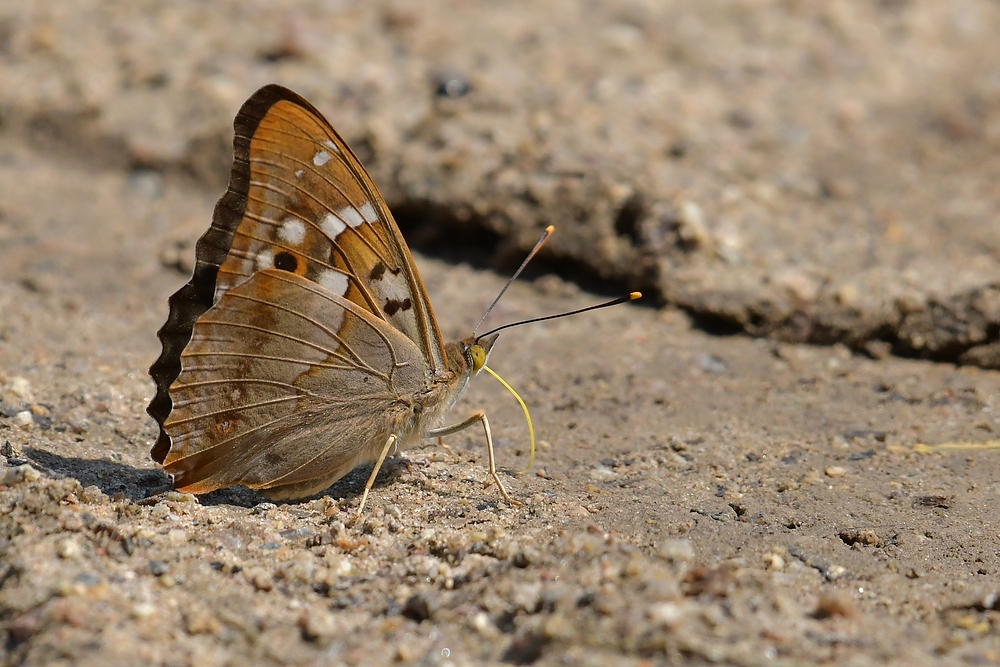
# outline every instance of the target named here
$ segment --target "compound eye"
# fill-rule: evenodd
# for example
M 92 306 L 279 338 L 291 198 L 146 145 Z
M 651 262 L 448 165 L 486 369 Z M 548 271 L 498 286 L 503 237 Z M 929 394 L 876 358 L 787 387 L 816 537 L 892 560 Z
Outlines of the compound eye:
M 482 346 L 474 343 L 469 349 L 469 354 L 472 361 L 473 372 L 477 372 L 486 364 L 487 358 L 486 352 Z

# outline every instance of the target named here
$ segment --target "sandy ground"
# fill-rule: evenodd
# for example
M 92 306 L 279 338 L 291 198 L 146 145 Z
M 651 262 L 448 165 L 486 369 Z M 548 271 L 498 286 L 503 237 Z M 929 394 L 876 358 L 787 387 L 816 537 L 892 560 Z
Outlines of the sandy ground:
M 1000 241 L 997 145 L 1000 140 L 999 8 L 990 2 L 672 3 L 433 3 L 416 10 L 408 3 L 92 2 L 4 5 L 0 15 L 0 665 L 427 664 L 994 664 L 1000 661 L 996 433 L 1000 426 Z M 356 148 L 401 218 L 447 338 L 466 336 L 542 224 L 558 225 L 551 249 L 491 316 L 496 323 L 592 304 L 603 294 L 641 286 L 652 298 L 641 304 L 503 333 L 490 363 L 526 397 L 542 444 L 534 469 L 524 475 L 528 436 L 518 404 L 489 378 L 478 379 L 455 411 L 488 410 L 506 485 L 523 506 L 508 506 L 486 482 L 485 445 L 473 431 L 389 459 L 361 523 L 349 523 L 369 470 L 362 468 L 314 500 L 274 505 L 242 488 L 197 497 L 176 493 L 148 455 L 156 427 L 144 412 L 167 297 L 183 283 L 226 176 L 233 113 L 257 86 L 272 80 L 312 98 Z

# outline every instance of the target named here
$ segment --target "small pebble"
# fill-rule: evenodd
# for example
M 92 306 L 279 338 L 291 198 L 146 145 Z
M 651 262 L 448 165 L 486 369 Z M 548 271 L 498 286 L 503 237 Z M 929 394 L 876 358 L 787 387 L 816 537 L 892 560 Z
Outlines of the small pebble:
M 816 469 L 811 469 L 797 480 L 801 484 L 816 484 L 821 482 L 821 477 Z
M 244 577 L 257 591 L 271 591 L 274 587 L 273 578 L 267 571 L 260 567 L 248 568 L 243 573 Z
M 141 619 L 151 617 L 157 610 L 156 605 L 151 603 L 138 603 L 132 607 L 131 614 L 136 618 Z
M 409 663 L 413 662 L 416 656 L 413 648 L 408 643 L 402 643 L 397 646 L 395 658 L 397 662 L 404 663 Z
M 34 401 L 30 383 L 25 377 L 15 376 L 10 379 L 7 389 L 8 393 L 26 403 L 30 403 Z
M 314 642 L 323 640 L 332 637 L 336 634 L 338 627 L 337 619 L 335 615 L 320 608 L 312 607 L 304 612 L 300 617 L 298 622 L 304 639 Z
M 720 374 L 728 372 L 729 368 L 725 361 L 713 355 L 705 354 L 699 357 L 698 362 L 701 369 L 707 372 Z
M 151 574 L 158 577 L 162 576 L 168 572 L 169 572 L 169 566 L 162 561 L 157 560 L 149 561 L 149 569 Z
M 677 232 L 684 245 L 696 249 L 708 250 L 713 244 L 712 236 L 707 227 L 703 210 L 696 202 L 689 200 L 683 200 L 678 204 L 677 219 Z M 735 244 L 729 244 L 735 249 Z
M 843 477 L 846 473 L 846 469 L 842 467 L 838 466 L 830 466 L 825 469 L 825 473 L 828 477 L 833 478 L 838 478 Z
M 868 546 L 878 546 L 882 541 L 877 533 L 873 530 L 860 530 L 854 529 L 852 530 L 845 530 L 840 532 L 839 536 L 841 540 L 850 545 L 860 544 Z
M 188 542 L 188 535 L 185 530 L 178 528 L 168 530 L 167 535 L 167 540 L 172 543 L 178 545 L 184 544 Z
M 533 562 L 537 561 L 540 555 L 538 551 L 531 547 L 524 547 L 524 548 L 515 553 L 512 559 L 512 564 L 518 568 L 528 568 Z
M 181 503 L 198 503 L 198 498 L 193 494 L 174 491 L 168 491 L 162 494 L 162 498 L 165 500 Z
M 668 539 L 661 543 L 657 551 L 661 557 L 672 562 L 694 562 L 696 555 L 693 546 L 689 540 L 681 539 Z
M 5 485 L 12 486 L 21 483 L 33 483 L 41 478 L 41 473 L 28 464 L 24 464 L 13 467 L 7 467 L 0 482 Z
M 79 495 L 79 500 L 85 504 L 96 505 L 108 502 L 108 498 L 97 486 L 91 485 L 82 489 Z
M 523 583 L 515 585 L 510 596 L 510 602 L 514 608 L 531 614 L 537 611 L 541 603 L 541 584 L 537 582 Z
M 58 557 L 65 559 L 73 559 L 79 556 L 81 552 L 81 547 L 78 541 L 73 538 L 67 538 L 62 540 L 57 545 L 56 550 Z
M 598 466 L 590 471 L 589 475 L 592 480 L 599 482 L 606 482 L 615 480 L 618 476 L 618 474 L 609 468 L 602 466 Z
M 489 631 L 493 629 L 493 625 L 489 616 L 486 612 L 480 611 L 474 615 L 471 621 L 471 625 L 475 631 L 481 634 L 493 634 Z
M 351 574 L 353 567 L 348 557 L 340 554 L 330 555 L 326 556 L 327 565 L 331 573 L 339 577 L 345 577 Z
M 277 508 L 276 504 L 269 502 L 264 502 L 256 505 L 251 509 L 251 512 L 256 515 L 258 515 L 268 511 Z
M 35 425 L 34 418 L 30 410 L 25 410 L 17 413 L 13 418 L 13 422 L 16 427 L 26 431 L 32 429 Z
M 683 615 L 681 608 L 678 604 L 671 602 L 661 602 L 651 605 L 647 612 L 648 617 L 655 623 L 668 627 L 673 627 L 680 621 Z
M 188 608 L 184 612 L 185 629 L 189 635 L 208 634 L 214 635 L 218 633 L 222 630 L 222 625 L 218 619 L 214 616 L 210 610 L 200 605 Z

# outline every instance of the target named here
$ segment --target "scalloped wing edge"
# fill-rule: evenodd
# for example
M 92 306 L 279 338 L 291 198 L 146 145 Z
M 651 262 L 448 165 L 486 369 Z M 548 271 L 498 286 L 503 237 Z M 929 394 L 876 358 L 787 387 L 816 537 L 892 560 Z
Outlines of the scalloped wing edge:
M 162 464 L 170 448 L 171 438 L 162 426 L 173 408 L 169 388 L 181 373 L 181 354 L 190 341 L 195 323 L 213 304 L 218 270 L 228 255 L 236 229 L 244 216 L 250 184 L 250 144 L 259 124 L 274 104 L 282 100 L 288 100 L 309 110 L 322 117 L 308 101 L 284 87 L 272 83 L 256 91 L 241 107 L 234 120 L 233 161 L 228 189 L 215 206 L 211 225 L 196 243 L 196 263 L 191 279 L 168 299 L 169 316 L 157 334 L 162 346 L 161 354 L 148 370 L 156 386 L 156 392 L 146 411 L 159 425 L 158 439 L 151 450 L 152 459 Z

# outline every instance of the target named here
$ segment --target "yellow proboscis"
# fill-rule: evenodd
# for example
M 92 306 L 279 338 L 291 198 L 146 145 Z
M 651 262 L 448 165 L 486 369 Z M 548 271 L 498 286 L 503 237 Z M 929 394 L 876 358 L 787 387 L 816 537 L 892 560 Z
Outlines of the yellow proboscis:
M 528 465 L 518 474 L 523 474 L 529 471 L 533 465 L 536 450 L 535 439 L 535 434 L 530 414 L 525 402 L 519 395 L 505 380 L 489 367 L 484 364 L 481 369 L 485 370 L 500 382 L 516 399 L 522 408 L 525 415 L 529 430 L 530 440 L 530 455 Z

